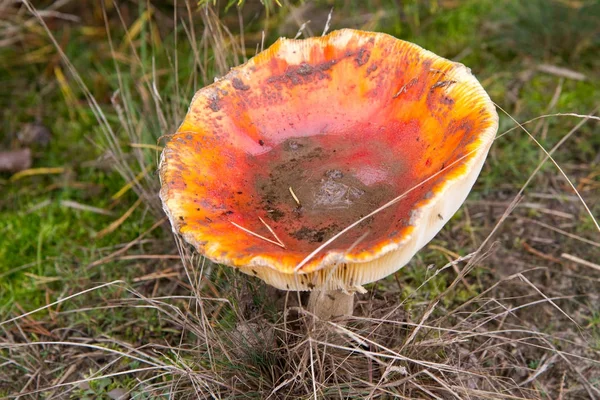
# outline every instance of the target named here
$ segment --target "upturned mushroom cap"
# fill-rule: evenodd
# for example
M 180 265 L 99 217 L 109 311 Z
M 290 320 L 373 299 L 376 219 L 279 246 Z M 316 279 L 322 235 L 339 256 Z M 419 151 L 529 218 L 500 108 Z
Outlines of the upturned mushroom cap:
M 497 130 L 498 117 L 491 100 L 467 67 L 438 56 L 418 46 L 384 34 L 344 29 L 322 37 L 299 40 L 282 39 L 243 65 L 232 69 L 226 76 L 196 93 L 184 121 L 165 147 L 160 161 L 161 199 L 174 230 L 212 261 L 233 266 L 278 288 L 292 290 L 331 289 L 353 290 L 397 271 L 440 230 L 465 200 L 481 169 Z M 336 234 L 363 217 L 363 221 L 308 259 L 308 255 Z M 397 202 L 367 218 L 374 210 L 402 195 Z

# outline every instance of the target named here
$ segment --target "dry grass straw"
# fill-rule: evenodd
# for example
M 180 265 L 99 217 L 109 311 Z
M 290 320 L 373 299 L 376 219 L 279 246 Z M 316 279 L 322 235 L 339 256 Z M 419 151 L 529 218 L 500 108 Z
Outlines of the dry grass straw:
M 524 271 L 505 278 L 459 307 L 447 311 L 436 298 L 429 304 L 415 323 L 403 311 L 404 306 L 389 300 L 399 295 L 389 288 L 380 296 L 361 298 L 359 314 L 344 326 L 332 322 L 314 323 L 313 317 L 299 307 L 288 307 L 286 322 L 262 311 L 250 313 L 243 310 L 244 305 L 229 300 L 205 278 L 214 266 L 199 257 L 183 243 L 179 242 L 184 271 L 191 286 L 192 295 L 175 295 L 148 297 L 121 282 L 112 282 L 86 290 L 0 324 L 4 334 L 0 349 L 4 349 L 3 363 L 13 363 L 32 377 L 32 384 L 23 388 L 21 395 L 35 396 L 40 393 L 70 393 L 83 383 L 126 375 L 135 376 L 139 383 L 130 390 L 156 396 L 178 393 L 185 397 L 213 398 L 244 396 L 260 398 L 296 398 L 314 395 L 318 398 L 372 398 L 390 396 L 400 397 L 519 399 L 541 398 L 540 388 L 530 385 L 552 365 L 561 362 L 568 373 L 579 377 L 582 388 L 569 387 L 570 391 L 581 394 L 581 389 L 587 389 L 591 399 L 596 393 L 584 375 L 587 369 L 599 367 L 585 343 L 576 341 L 578 336 L 543 333 L 521 316 L 524 309 L 542 306 L 561 299 L 548 297 L 533 287 L 519 299 L 489 296 L 503 287 L 517 284 L 534 271 Z M 130 296 L 102 306 L 67 311 L 77 313 L 120 308 L 148 308 L 158 315 L 167 337 L 163 340 L 136 345 L 119 341 L 108 332 L 106 336 L 93 338 L 59 327 L 50 332 L 59 339 L 31 341 L 20 325 L 29 315 L 110 286 L 121 286 Z M 70 361 L 79 364 L 85 359 L 100 355 L 105 360 L 83 379 L 72 373 L 59 383 L 51 367 Z M 521 357 L 527 352 L 536 352 L 544 361 L 537 368 L 523 369 Z M 221 325 L 220 314 L 226 312 L 236 317 L 230 326 Z M 38 362 L 40 351 L 51 354 L 44 369 Z M 56 362 L 57 350 L 65 359 Z M 138 362 L 135 368 L 127 367 L 133 361 Z

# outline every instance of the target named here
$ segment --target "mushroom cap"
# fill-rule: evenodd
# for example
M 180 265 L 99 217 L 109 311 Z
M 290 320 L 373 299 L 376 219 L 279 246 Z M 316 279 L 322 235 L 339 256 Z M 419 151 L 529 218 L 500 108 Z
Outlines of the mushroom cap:
M 227 75 L 196 93 L 183 123 L 171 137 L 162 154 L 160 166 L 161 189 L 160 196 L 174 231 L 212 261 L 233 266 L 278 288 L 291 290 L 332 289 L 354 290 L 397 271 L 440 230 L 462 204 L 475 181 L 497 131 L 498 117 L 490 98 L 467 67 L 438 56 L 414 44 L 384 34 L 345 29 L 320 37 L 301 40 L 281 39 L 243 65 L 232 69 Z M 306 257 L 333 236 L 357 221 L 361 221 L 311 257 Z M 394 199 L 398 201 L 373 214 L 379 208 Z

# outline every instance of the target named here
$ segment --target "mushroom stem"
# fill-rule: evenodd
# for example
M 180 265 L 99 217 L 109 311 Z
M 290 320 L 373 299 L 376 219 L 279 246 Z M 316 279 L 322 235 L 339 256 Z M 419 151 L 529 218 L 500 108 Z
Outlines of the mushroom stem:
M 311 292 L 308 303 L 308 308 L 310 312 L 314 314 L 319 318 L 325 320 L 329 320 L 338 317 L 345 317 L 353 315 L 354 301 L 354 293 L 349 294 L 345 293 L 340 290 L 316 290 Z

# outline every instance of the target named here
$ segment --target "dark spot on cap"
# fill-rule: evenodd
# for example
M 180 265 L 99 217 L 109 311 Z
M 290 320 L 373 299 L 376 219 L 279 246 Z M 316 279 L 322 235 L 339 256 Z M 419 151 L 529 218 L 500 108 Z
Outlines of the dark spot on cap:
M 452 105 L 454 104 L 454 100 L 451 98 L 447 96 L 443 96 L 440 98 L 440 102 L 447 105 Z
M 309 75 L 313 73 L 314 71 L 314 67 L 313 67 L 307 63 L 302 63 L 298 69 L 297 72 L 297 74 L 302 75 Z
M 343 178 L 344 175 L 343 175 L 342 171 L 336 169 L 332 169 L 325 172 L 325 176 L 332 179 L 339 179 Z
M 246 85 L 241 79 L 237 78 L 233 78 L 232 81 L 232 85 L 235 89 L 239 90 L 246 91 L 250 89 L 250 86 Z
M 329 70 L 337 61 L 335 60 L 324 62 L 313 66 L 305 62 L 304 62 L 298 66 L 290 66 L 282 75 L 272 76 L 267 79 L 267 83 L 276 85 L 278 88 L 283 84 L 289 87 L 301 84 L 309 83 L 315 80 L 321 80 L 327 78 L 331 78 L 325 72 Z
M 210 97 L 209 107 L 213 112 L 217 112 L 220 110 L 219 99 L 218 95 L 214 94 L 214 95 Z
M 372 65 L 370 65 L 367 69 L 367 76 L 371 74 L 373 72 L 377 70 L 378 66 L 378 65 L 372 63 Z
M 259 140 L 258 141 L 258 142 L 260 146 L 264 146 L 265 142 L 261 139 Z
M 367 63 L 370 57 L 370 51 L 367 50 L 363 48 L 361 48 L 354 59 L 355 63 L 358 67 L 362 66 L 366 63 Z

